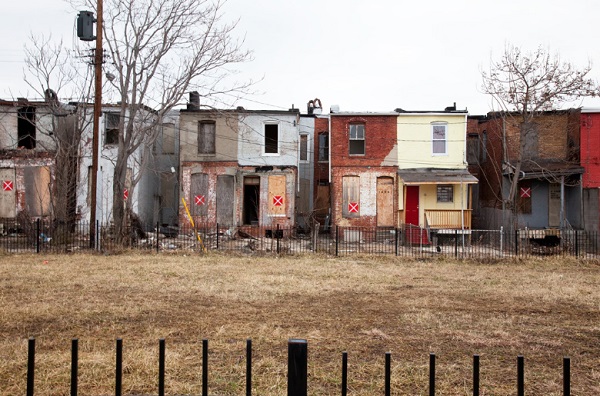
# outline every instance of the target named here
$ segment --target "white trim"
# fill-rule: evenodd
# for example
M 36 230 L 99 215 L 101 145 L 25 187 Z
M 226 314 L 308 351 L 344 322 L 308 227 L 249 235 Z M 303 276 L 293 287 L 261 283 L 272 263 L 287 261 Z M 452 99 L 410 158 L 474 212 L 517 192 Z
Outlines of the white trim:
M 448 122 L 431 122 L 431 140 L 432 144 L 431 149 L 432 156 L 448 156 Z M 444 126 L 444 139 L 434 139 L 434 128 L 437 126 Z M 434 153 L 434 142 L 440 142 L 443 141 L 444 143 L 444 153 Z

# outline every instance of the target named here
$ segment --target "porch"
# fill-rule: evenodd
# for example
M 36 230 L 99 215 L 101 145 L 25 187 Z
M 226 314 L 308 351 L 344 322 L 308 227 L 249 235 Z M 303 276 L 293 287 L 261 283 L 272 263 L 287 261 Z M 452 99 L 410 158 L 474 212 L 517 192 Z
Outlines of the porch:
M 426 228 L 433 230 L 440 230 L 449 229 L 454 230 L 471 229 L 472 209 L 424 209 L 425 215 Z

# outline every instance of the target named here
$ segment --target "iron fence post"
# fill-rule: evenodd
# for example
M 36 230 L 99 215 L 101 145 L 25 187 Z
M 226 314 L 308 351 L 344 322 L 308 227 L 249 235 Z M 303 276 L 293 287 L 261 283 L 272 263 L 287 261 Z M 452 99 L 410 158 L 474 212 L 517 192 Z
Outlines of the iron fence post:
M 336 234 L 335 245 L 335 255 L 338 256 L 339 254 L 339 226 L 336 225 L 336 229 L 335 234 Z
M 398 256 L 398 252 L 399 250 L 398 246 L 399 240 L 399 229 L 397 228 L 395 228 L 395 256 Z
M 568 357 L 564 357 L 563 360 L 563 396 L 570 396 L 571 392 L 570 379 L 571 374 L 570 363 L 570 358 Z
M 164 396 L 165 388 L 165 339 L 161 338 L 159 341 L 159 367 L 158 390 L 158 396 Z
M 219 248 L 219 225 L 217 222 L 216 227 L 216 249 L 218 252 Z
M 455 229 L 455 259 L 458 258 L 458 230 Z
M 579 245 L 578 230 L 575 230 L 575 254 L 578 259 L 579 256 Z
M 40 253 L 40 219 L 38 218 L 36 222 L 36 253 Z
M 27 387 L 26 392 L 27 396 L 34 396 L 34 384 L 35 362 L 35 338 L 31 337 L 28 341 L 28 352 L 27 375 Z
M 281 225 L 277 224 L 276 231 L 276 238 L 277 254 L 280 254 L 280 226 Z
M 156 227 L 156 252 L 159 253 L 159 233 L 160 229 L 159 222 L 157 222 Z
M 122 352 L 123 344 L 121 338 L 117 338 L 116 343 L 116 354 L 115 377 L 115 396 L 122 396 Z
M 515 244 L 515 256 L 517 257 L 519 256 L 518 243 L 518 230 L 515 230 L 515 240 L 514 238 Z
M 302 339 L 290 339 L 288 343 L 288 396 L 307 396 L 307 341 Z
M 71 368 L 71 396 L 77 396 L 78 372 L 78 338 L 73 338 L 72 341 L 72 345 Z

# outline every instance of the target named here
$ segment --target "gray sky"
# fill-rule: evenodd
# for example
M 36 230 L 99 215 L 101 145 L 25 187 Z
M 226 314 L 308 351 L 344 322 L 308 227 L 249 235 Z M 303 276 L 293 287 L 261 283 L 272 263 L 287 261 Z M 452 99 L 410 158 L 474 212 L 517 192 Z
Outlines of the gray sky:
M 253 50 L 254 61 L 236 67 L 240 72 L 236 79 L 263 79 L 254 88 L 255 94 L 235 104 L 254 109 L 298 107 L 304 112 L 308 99 L 320 98 L 326 110 L 334 103 L 343 111 L 390 111 L 398 107 L 410 110 L 440 110 L 456 101 L 459 109 L 467 108 L 471 114 L 483 114 L 492 109 L 490 99 L 480 91 L 482 69 L 486 69 L 491 57 L 498 58 L 508 42 L 531 51 L 540 45 L 560 53 L 562 59 L 583 67 L 590 60 L 594 65 L 591 77 L 600 80 L 600 32 L 598 26 L 600 3 L 596 0 L 507 0 L 499 1 L 453 0 L 408 1 L 404 0 L 306 0 L 299 2 L 276 0 L 228 0 L 226 19 L 240 19 L 237 31 L 240 37 L 245 36 L 246 48 Z M 23 47 L 31 34 L 52 34 L 55 39 L 63 38 L 68 47 L 86 45 L 78 42 L 74 29 L 76 13 L 64 0 L 29 0 L 26 7 L 14 0 L 2 6 L 0 34 L 4 39 L 0 45 L 0 98 L 35 95 L 23 82 Z M 600 99 L 587 99 L 574 106 L 600 107 Z

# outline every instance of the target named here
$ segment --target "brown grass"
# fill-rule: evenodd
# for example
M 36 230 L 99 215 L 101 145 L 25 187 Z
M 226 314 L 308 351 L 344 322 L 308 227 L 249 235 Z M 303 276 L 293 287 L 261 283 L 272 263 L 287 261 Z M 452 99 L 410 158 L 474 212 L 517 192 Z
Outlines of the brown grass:
M 488 264 L 450 261 L 412 261 L 404 259 L 359 257 L 339 258 L 308 256 L 277 258 L 262 257 L 137 255 L 131 254 L 109 257 L 86 255 L 58 256 L 26 255 L 0 257 L 0 395 L 24 395 L 26 383 L 27 338 L 36 336 L 36 395 L 65 395 L 69 393 L 70 343 L 73 337 L 80 338 L 79 393 L 83 395 L 114 395 L 114 349 L 117 336 L 124 339 L 124 394 L 157 394 L 158 338 L 167 338 L 167 370 L 166 389 L 168 394 L 200 394 L 202 338 L 209 339 L 209 394 L 214 395 L 244 395 L 245 339 L 253 339 L 253 387 L 255 395 L 281 395 L 286 393 L 287 339 L 306 338 L 309 343 L 309 393 L 313 395 L 339 395 L 341 351 L 349 352 L 349 393 L 355 395 L 383 394 L 384 352 L 392 352 L 392 394 L 425 395 L 428 390 L 428 353 L 437 354 L 437 395 L 467 395 L 471 393 L 472 354 L 481 354 L 482 395 L 511 395 L 516 393 L 516 355 L 525 355 L 526 390 L 529 395 L 559 395 L 562 391 L 562 356 L 572 357 L 573 395 L 600 395 L 600 265 L 553 259 Z

